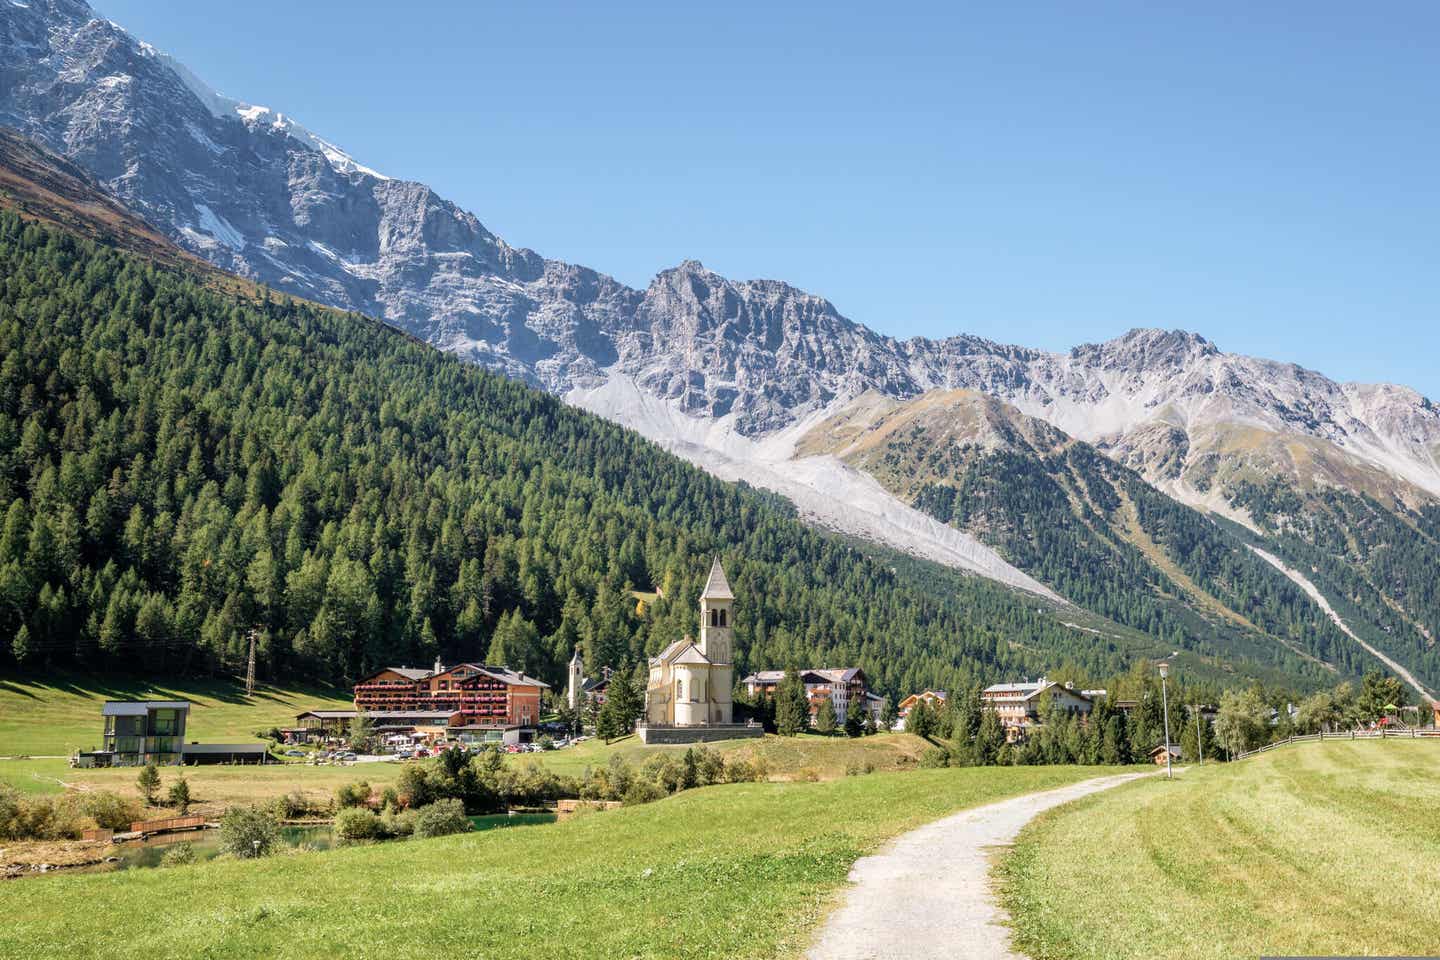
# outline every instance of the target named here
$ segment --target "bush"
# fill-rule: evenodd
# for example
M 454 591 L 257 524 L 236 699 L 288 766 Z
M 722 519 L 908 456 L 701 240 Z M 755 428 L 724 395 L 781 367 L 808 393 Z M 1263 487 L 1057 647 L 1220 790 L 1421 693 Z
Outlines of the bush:
M 271 801 L 271 809 L 277 819 L 290 820 L 315 815 L 328 815 L 333 811 L 329 801 L 313 802 L 302 790 L 296 789 Z
M 26 797 L 10 786 L 0 783 L 0 839 L 15 840 L 37 839 L 42 840 L 71 839 L 79 836 L 84 815 L 79 797 L 73 793 L 57 798 L 41 797 Z
M 132 822 L 140 819 L 139 806 L 132 801 L 109 791 L 95 791 L 84 794 L 82 802 L 84 813 L 95 821 L 96 825 L 101 828 L 120 831 L 128 830 Z
M 397 837 L 408 837 L 414 834 L 417 810 L 401 810 L 396 806 L 387 805 L 384 813 L 380 816 L 382 830 L 386 836 Z
M 371 795 L 371 788 L 367 781 L 359 781 L 336 788 L 335 797 L 337 807 L 341 809 L 355 807 L 368 806 Z
M 280 833 L 278 821 L 271 811 L 260 806 L 250 807 L 237 806 L 227 809 L 220 821 L 220 846 L 223 852 L 244 859 L 267 856 L 272 852 L 279 839 Z
M 192 844 L 187 841 L 172 845 L 165 850 L 161 858 L 161 865 L 168 867 L 193 864 L 198 860 Z
M 353 807 L 347 807 L 340 810 L 336 816 L 334 826 L 335 835 L 342 840 L 350 842 L 366 841 L 380 838 L 383 834 L 381 818 L 368 809 Z
M 949 751 L 943 748 L 932 746 L 924 751 L 919 762 L 920 768 L 924 769 L 943 768 L 949 766 Z
M 472 824 L 466 816 L 461 800 L 451 798 L 439 800 L 418 810 L 415 815 L 413 835 L 418 838 L 434 837 L 466 832 L 472 829 Z
M 666 796 L 665 788 L 656 783 L 648 780 L 636 779 L 630 785 L 622 799 L 625 806 L 639 805 L 659 800 Z

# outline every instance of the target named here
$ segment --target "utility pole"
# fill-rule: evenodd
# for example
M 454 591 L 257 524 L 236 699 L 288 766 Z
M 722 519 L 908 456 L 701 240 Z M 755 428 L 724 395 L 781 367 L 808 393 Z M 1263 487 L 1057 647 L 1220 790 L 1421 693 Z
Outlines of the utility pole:
M 246 677 L 246 698 L 253 696 L 254 685 L 255 681 L 257 628 L 252 627 L 249 632 L 249 646 Z
M 1166 688 L 1166 679 L 1168 675 L 1168 664 L 1163 662 L 1159 664 L 1159 671 L 1162 682 L 1162 708 L 1164 720 L 1165 740 L 1165 754 L 1167 779 L 1173 779 L 1172 765 L 1171 761 L 1170 732 L 1168 719 L 1168 694 Z
M 1194 706 L 1196 720 L 1197 736 L 1197 748 L 1199 760 L 1199 765 L 1203 765 L 1204 760 L 1203 751 L 1203 744 L 1201 708 L 1198 704 Z

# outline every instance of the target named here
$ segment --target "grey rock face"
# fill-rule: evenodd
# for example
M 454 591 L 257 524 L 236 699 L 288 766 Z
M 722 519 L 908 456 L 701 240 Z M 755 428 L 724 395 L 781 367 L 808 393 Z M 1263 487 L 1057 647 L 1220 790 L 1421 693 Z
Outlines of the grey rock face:
M 1227 354 L 1195 334 L 1147 329 L 1058 355 L 966 336 L 898 341 L 846 319 L 827 300 L 775 281 L 730 281 L 689 260 L 658 276 L 641 292 L 600 273 L 510 246 L 423 184 L 388 178 L 367 168 L 283 114 L 218 95 L 173 60 L 96 15 L 82 0 L 0 0 L 0 122 L 15 127 L 88 170 L 124 202 L 188 249 L 227 269 L 285 291 L 382 318 L 444 349 L 559 393 L 596 386 L 617 372 L 693 417 L 730 418 L 739 434 L 758 438 L 869 389 L 901 400 L 935 388 L 968 388 L 1003 399 L 1079 438 L 1096 441 L 1159 480 L 1178 477 L 1200 434 L 1222 423 L 1316 438 L 1440 495 L 1440 410 L 1403 387 L 1343 385 L 1293 365 Z

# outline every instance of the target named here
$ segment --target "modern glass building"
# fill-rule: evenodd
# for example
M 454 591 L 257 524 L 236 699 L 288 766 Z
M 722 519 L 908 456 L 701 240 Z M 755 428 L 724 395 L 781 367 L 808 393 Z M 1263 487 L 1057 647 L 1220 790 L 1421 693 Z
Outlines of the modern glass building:
M 94 758 L 101 763 L 117 766 L 144 765 L 152 761 L 161 765 L 176 765 L 182 762 L 185 730 L 190 706 L 189 701 L 106 701 L 102 709 L 104 723 L 103 748 Z

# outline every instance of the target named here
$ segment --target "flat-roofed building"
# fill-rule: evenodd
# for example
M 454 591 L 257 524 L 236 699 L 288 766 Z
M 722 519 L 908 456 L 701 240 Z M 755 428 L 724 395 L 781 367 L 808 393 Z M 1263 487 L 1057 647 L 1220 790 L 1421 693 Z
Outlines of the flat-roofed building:
M 188 701 L 157 701 L 106 701 L 102 707 L 103 729 L 101 750 L 80 754 L 81 760 L 95 766 L 138 766 L 153 762 L 160 765 L 175 765 L 182 762 L 184 739 L 190 706 Z

